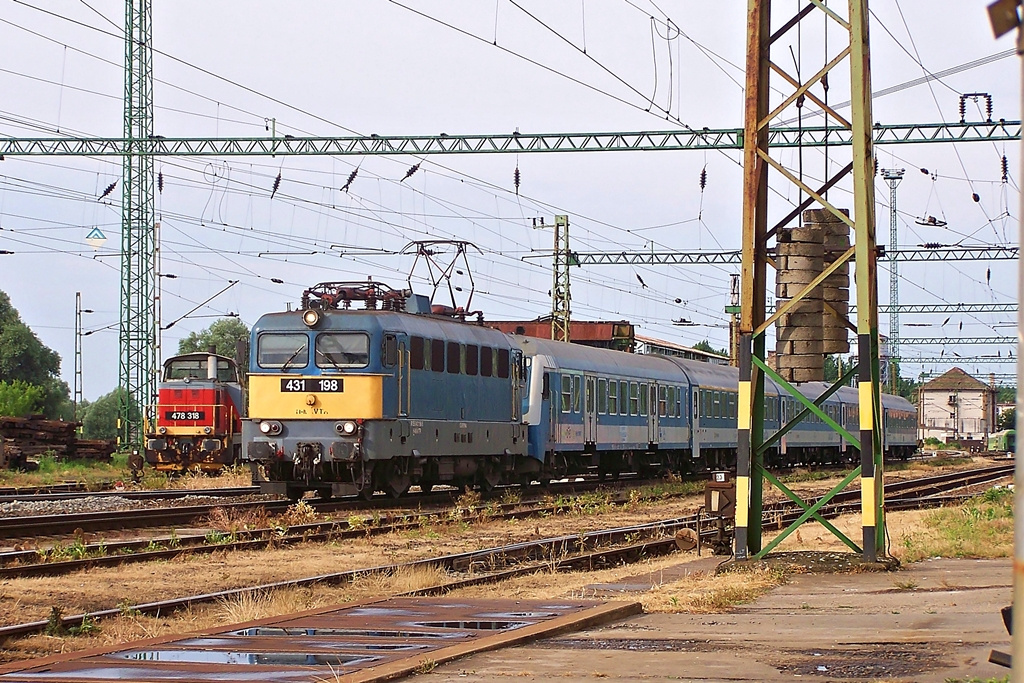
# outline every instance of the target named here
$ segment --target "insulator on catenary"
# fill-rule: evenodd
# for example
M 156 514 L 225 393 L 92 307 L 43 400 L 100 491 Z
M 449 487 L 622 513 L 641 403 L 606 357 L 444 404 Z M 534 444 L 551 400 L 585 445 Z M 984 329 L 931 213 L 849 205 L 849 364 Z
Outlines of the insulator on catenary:
M 980 197 L 978 193 L 972 193 L 972 198 L 975 203 L 981 202 L 980 201 Z
M 702 191 L 704 190 L 706 186 L 707 176 L 706 165 L 702 170 L 700 174 L 700 179 L 699 184 Z
M 271 195 L 271 199 L 274 197 L 279 188 L 282 178 L 281 172 L 279 172 L 276 177 L 273 184 Z
M 344 185 L 342 186 L 341 191 L 345 192 L 347 193 L 352 183 L 357 176 L 358 172 L 358 167 L 349 174 L 349 175 Z
M 158 192 L 162 194 L 164 186 L 164 177 L 162 171 L 158 173 L 157 184 Z
M 410 168 L 400 182 L 403 182 L 414 174 L 419 170 L 421 162 L 418 162 Z
M 1003 183 L 1006 183 L 1008 180 L 1008 160 L 1006 155 L 1001 156 L 1001 178 Z
M 519 191 L 521 178 L 520 170 L 517 165 L 514 171 L 514 178 L 513 176 L 515 191 L 517 196 L 519 195 Z
M 105 189 L 98 199 L 98 201 L 109 195 L 115 188 L 117 184 L 117 181 L 114 181 L 105 188 Z

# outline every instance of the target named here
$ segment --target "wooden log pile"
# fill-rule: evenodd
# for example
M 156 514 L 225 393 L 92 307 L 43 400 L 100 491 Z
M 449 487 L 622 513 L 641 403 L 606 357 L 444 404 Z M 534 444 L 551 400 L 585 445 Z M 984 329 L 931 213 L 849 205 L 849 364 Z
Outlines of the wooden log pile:
M 41 415 L 31 415 L 27 417 L 0 417 L 0 436 L 3 442 L 3 454 L 0 458 L 0 466 L 13 467 L 23 467 L 28 458 L 51 453 L 59 460 L 80 459 L 109 460 L 115 449 L 114 441 L 96 440 L 81 440 L 76 437 L 76 430 L 81 423 L 46 419 Z

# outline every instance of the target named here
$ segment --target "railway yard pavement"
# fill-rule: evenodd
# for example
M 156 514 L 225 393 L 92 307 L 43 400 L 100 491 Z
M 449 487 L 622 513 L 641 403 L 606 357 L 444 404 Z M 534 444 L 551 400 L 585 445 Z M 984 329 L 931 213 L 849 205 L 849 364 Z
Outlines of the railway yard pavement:
M 1009 671 L 987 662 L 991 648 L 1009 652 L 1009 640 L 998 611 L 1011 600 L 1012 560 L 934 559 L 908 565 L 897 572 L 794 575 L 788 582 L 751 603 L 722 614 L 645 614 L 628 620 L 541 641 L 525 646 L 480 654 L 438 667 L 420 678 L 429 681 L 555 680 L 570 681 L 618 680 L 623 681 L 691 680 L 698 681 L 942 681 L 1005 676 Z

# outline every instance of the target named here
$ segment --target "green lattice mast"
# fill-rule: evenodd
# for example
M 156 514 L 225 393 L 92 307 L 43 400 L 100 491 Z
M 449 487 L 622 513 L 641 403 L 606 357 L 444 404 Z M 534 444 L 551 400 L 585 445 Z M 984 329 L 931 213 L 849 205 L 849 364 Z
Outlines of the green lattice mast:
M 142 153 L 153 132 L 152 15 L 151 0 L 127 0 L 125 22 L 126 33 L 122 204 L 120 321 L 119 330 L 119 433 L 122 445 L 141 444 L 144 420 L 155 389 L 154 361 L 156 343 L 154 237 L 154 157 Z

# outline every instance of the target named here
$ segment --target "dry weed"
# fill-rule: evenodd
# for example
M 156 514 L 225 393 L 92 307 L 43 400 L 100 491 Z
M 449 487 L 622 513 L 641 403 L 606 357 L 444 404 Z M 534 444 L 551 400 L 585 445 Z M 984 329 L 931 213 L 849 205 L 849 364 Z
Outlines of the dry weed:
M 320 519 L 320 516 L 312 506 L 304 501 L 301 500 L 288 507 L 286 511 L 278 518 L 280 523 L 288 527 L 314 523 Z
M 217 604 L 221 617 L 225 623 L 241 623 L 276 615 L 297 612 L 315 608 L 323 604 L 321 598 L 310 588 L 292 588 L 283 590 L 250 592 L 219 600 Z
M 719 575 L 697 574 L 676 582 L 669 583 L 655 588 L 641 598 L 645 611 L 674 613 L 687 612 L 708 613 L 725 611 L 737 605 L 750 602 L 784 582 L 784 575 L 775 568 L 755 568 L 748 571 L 727 572 Z
M 212 509 L 207 517 L 207 525 L 214 529 L 230 533 L 246 530 L 265 529 L 270 523 L 265 507 L 259 506 L 254 508 L 239 509 L 232 507 L 217 507 Z
M 444 570 L 434 565 L 425 565 L 412 567 L 400 567 L 393 573 L 375 572 L 359 575 L 352 583 L 351 588 L 354 593 L 361 596 L 389 595 L 408 592 L 436 586 L 444 583 L 450 578 Z
M 224 468 L 219 475 L 211 475 L 198 472 L 188 472 L 179 477 L 167 480 L 169 487 L 196 490 L 215 488 L 243 487 L 252 485 L 252 476 L 248 467 L 238 465 Z

